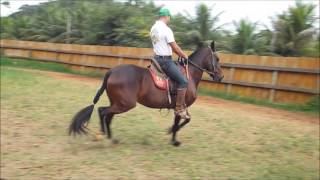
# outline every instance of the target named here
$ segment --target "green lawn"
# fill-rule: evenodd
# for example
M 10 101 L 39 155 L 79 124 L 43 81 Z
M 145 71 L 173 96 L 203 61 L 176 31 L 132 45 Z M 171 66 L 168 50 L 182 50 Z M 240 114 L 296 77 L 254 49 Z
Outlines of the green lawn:
M 113 144 L 106 140 L 100 141 L 93 141 L 93 135 L 74 138 L 67 136 L 66 130 L 73 115 L 82 108 L 90 104 L 99 84 L 90 83 L 71 79 L 59 79 L 36 72 L 29 72 L 1 66 L 1 178 L 8 179 L 135 179 L 260 179 L 298 179 L 315 180 L 319 179 L 319 125 L 297 120 L 269 119 L 237 112 L 229 108 L 218 108 L 202 103 L 197 103 L 190 109 L 193 119 L 177 136 L 182 142 L 182 146 L 177 148 L 169 145 L 170 136 L 166 135 L 166 130 L 172 123 L 172 113 L 166 117 L 161 116 L 158 111 L 140 106 L 129 112 L 115 117 L 112 126 L 114 135 L 121 143 Z M 98 119 L 96 111 L 92 117 L 89 127 L 93 133 L 98 132 Z M 105 93 L 100 99 L 98 106 L 108 105 Z

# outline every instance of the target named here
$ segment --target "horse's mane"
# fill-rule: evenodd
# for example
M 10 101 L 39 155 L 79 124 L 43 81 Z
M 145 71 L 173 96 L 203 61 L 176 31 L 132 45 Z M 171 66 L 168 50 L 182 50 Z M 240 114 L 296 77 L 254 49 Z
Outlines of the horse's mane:
M 206 48 L 206 46 L 203 46 L 198 48 L 193 52 L 191 53 L 193 54 L 189 55 L 189 59 L 192 60 L 196 54 L 204 48 Z
M 193 56 L 194 58 L 195 54 L 198 54 L 196 53 L 200 50 L 199 49 L 195 49 L 197 50 L 193 51 L 191 55 L 188 56 L 190 57 L 188 58 L 193 59 Z

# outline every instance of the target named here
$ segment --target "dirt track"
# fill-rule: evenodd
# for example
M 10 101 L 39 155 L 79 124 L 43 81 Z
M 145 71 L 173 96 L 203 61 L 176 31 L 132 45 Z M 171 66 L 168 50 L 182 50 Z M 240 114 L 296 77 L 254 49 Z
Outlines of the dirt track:
M 297 112 L 293 112 L 282 110 L 261 106 L 254 105 L 238 102 L 221 99 L 207 96 L 199 96 L 195 103 L 200 103 L 206 104 L 210 106 L 215 106 L 218 108 L 227 109 L 231 109 L 236 114 L 240 114 L 242 115 L 264 120 L 275 120 L 300 121 L 306 123 L 312 123 L 319 124 L 319 116 L 311 115 L 305 113 Z M 97 87 L 101 84 L 101 80 L 97 78 L 92 78 L 76 75 L 61 73 L 44 71 L 32 70 L 25 70 L 30 71 L 36 72 L 56 78 L 72 79 L 76 81 L 86 82 L 87 83 Z

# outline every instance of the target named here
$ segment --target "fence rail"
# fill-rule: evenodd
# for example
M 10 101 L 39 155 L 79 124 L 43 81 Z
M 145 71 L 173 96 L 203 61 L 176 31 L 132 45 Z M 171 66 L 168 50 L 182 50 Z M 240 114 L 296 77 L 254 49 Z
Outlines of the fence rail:
M 141 56 L 125 55 L 121 55 L 109 53 L 105 53 L 87 52 L 77 51 L 57 50 L 45 48 L 38 48 L 22 47 L 18 47 L 5 45 L 1 45 L 0 48 L 13 49 L 30 50 L 39 51 L 50 52 L 67 54 L 84 55 L 93 56 L 112 57 L 121 58 L 134 59 L 138 59 L 151 60 L 152 57 L 148 56 Z M 221 63 L 222 68 L 223 67 L 231 68 L 252 69 L 258 70 L 273 71 L 277 71 L 292 72 L 303 73 L 320 74 L 319 70 L 313 69 L 299 69 L 295 68 L 275 67 L 266 66 L 250 65 L 235 64 L 227 63 Z M 81 65 L 83 64 L 78 64 Z
M 200 85 L 210 89 L 214 89 L 231 93 L 263 99 L 269 99 L 270 101 L 281 102 L 301 103 L 305 102 L 315 95 L 319 95 L 319 76 L 320 74 L 319 67 L 313 65 L 319 65 L 319 59 L 313 58 L 304 58 L 300 60 L 306 62 L 300 66 L 304 67 L 311 62 L 308 68 L 289 67 L 293 64 L 286 62 L 287 67 L 283 66 L 275 66 L 258 65 L 254 62 L 267 62 L 261 58 L 266 57 L 252 56 L 246 56 L 219 54 L 221 61 L 221 65 L 225 73 L 226 77 L 224 81 L 220 83 L 214 83 L 209 76 L 204 76 Z M 0 47 L 4 56 L 17 58 L 32 59 L 48 62 L 53 62 L 60 63 L 76 67 L 85 67 L 101 69 L 109 69 L 117 65 L 125 63 L 134 64 L 144 67 L 148 64 L 151 58 L 152 51 L 148 49 L 129 48 L 121 47 L 111 47 L 71 45 L 47 43 L 7 40 L 1 40 Z M 277 57 L 278 61 L 291 61 L 290 58 Z M 292 62 L 297 62 L 297 59 L 292 60 Z M 249 58 L 253 63 L 250 64 Z M 98 52 L 95 50 L 101 48 Z M 121 52 L 127 52 L 122 55 Z M 251 58 L 260 58 L 259 60 Z M 233 57 L 236 60 L 232 61 Z M 237 61 L 243 62 L 241 64 Z M 295 66 L 300 63 L 299 61 Z

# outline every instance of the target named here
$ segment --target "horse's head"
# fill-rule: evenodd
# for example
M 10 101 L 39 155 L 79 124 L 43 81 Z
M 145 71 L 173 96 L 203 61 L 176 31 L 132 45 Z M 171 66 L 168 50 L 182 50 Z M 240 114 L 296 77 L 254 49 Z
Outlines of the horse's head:
M 215 82 L 221 82 L 224 76 L 220 65 L 219 62 L 219 58 L 217 54 L 215 48 L 215 44 L 213 40 L 210 46 L 209 45 L 210 52 L 205 61 L 205 69 L 209 71 L 210 72 L 209 74 Z

